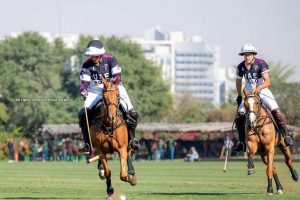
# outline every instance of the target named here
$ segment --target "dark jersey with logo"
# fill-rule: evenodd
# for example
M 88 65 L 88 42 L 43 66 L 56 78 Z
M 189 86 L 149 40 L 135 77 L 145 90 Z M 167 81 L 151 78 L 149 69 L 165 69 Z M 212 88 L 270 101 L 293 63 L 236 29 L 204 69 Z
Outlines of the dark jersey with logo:
M 109 54 L 104 54 L 103 56 L 102 54 L 102 59 L 99 66 L 96 66 L 94 62 L 90 59 L 87 59 L 83 64 L 80 74 L 80 78 L 82 81 L 94 83 L 96 86 L 102 83 L 100 81 L 100 76 L 104 76 L 107 80 L 111 80 L 115 75 L 121 75 L 121 67 L 118 63 L 116 58 L 113 56 Z
M 262 84 L 264 80 L 263 79 L 262 74 L 263 76 L 263 73 L 269 72 L 269 68 L 265 61 L 261 59 L 255 58 L 255 59 L 249 70 L 245 67 L 245 61 L 241 62 L 237 67 L 237 69 L 236 76 L 237 74 L 237 79 L 241 79 L 244 77 L 246 81 L 246 87 L 249 86 L 252 88 L 257 87 L 257 86 Z

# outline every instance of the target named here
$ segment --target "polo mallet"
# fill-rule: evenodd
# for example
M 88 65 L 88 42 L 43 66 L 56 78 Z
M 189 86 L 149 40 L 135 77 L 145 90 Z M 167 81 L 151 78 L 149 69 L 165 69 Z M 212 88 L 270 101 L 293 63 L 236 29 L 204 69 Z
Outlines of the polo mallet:
M 84 103 L 84 107 L 86 119 L 87 126 L 89 139 L 91 151 L 91 156 L 94 157 L 94 151 L 91 139 L 91 136 L 89 127 L 89 123 L 87 111 L 87 107 L 85 105 L 85 101 Z
M 227 165 L 229 150 L 230 143 L 231 141 L 229 137 L 227 147 L 225 155 L 225 161 L 223 171 L 224 172 L 228 171 L 227 170 Z
M 229 151 L 229 149 L 231 141 L 230 137 L 229 136 L 229 141 L 228 142 L 226 151 L 225 156 L 225 161 L 223 171 L 224 172 L 228 171 L 227 170 L 227 166 Z M 233 121 L 232 127 L 231 131 L 233 136 L 233 127 L 235 123 L 235 121 Z M 236 109 L 236 113 L 235 111 L 236 114 L 240 105 L 238 105 Z

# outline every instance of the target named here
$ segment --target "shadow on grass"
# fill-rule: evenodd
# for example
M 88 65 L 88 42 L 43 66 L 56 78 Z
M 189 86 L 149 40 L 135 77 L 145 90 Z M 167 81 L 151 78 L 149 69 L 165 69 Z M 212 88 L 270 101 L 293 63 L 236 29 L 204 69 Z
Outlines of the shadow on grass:
M 65 198 L 50 197 L 24 197 L 20 196 L 22 197 L 7 197 L 2 199 L 19 199 L 17 200 L 22 199 L 67 199 Z M 84 199 L 82 198 L 76 198 L 72 197 L 72 199 Z
M 257 192 L 258 193 L 242 192 L 238 193 L 234 193 L 216 192 L 185 192 L 174 193 L 166 192 L 153 192 L 155 193 L 149 193 L 153 195 L 158 195 L 175 196 L 185 195 L 206 196 L 215 196 L 232 195 L 242 195 L 257 194 L 261 194 Z

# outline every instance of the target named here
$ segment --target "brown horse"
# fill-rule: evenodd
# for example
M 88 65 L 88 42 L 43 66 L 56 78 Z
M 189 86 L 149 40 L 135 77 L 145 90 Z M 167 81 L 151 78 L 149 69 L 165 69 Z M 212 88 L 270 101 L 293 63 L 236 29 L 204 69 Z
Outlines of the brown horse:
M 97 105 L 99 112 L 97 116 L 96 115 L 97 122 L 92 125 L 90 129 L 91 138 L 94 149 L 100 160 L 103 165 L 104 175 L 106 179 L 107 191 L 108 197 L 112 196 L 114 192 L 111 182 L 111 172 L 108 165 L 106 154 L 110 154 L 116 151 L 119 155 L 120 159 L 120 179 L 123 181 L 128 182 L 133 186 L 137 184 L 135 173 L 130 157 L 131 155 L 131 151 L 128 147 L 128 136 L 127 127 L 122 115 L 122 112 L 119 110 L 120 100 L 118 85 L 108 81 L 102 77 L 102 82 L 104 86 L 103 91 L 103 98 L 104 102 Z M 128 166 L 128 172 L 126 172 L 126 161 Z M 100 166 L 98 163 L 99 172 L 101 171 Z M 101 177 L 101 173 L 99 173 L 100 178 L 103 179 L 103 177 Z
M 248 94 L 244 91 L 246 96 L 244 100 L 247 116 L 246 125 L 246 137 L 248 148 L 248 175 L 253 174 L 254 172 L 254 156 L 257 151 L 260 155 L 264 163 L 267 167 L 266 172 L 268 180 L 267 191 L 268 195 L 273 195 L 272 178 L 273 177 L 275 181 L 278 193 L 279 194 L 283 194 L 283 188 L 279 180 L 275 166 L 273 165 L 273 161 L 275 153 L 275 147 L 278 147 L 285 157 L 285 161 L 290 170 L 292 177 L 297 182 L 299 179 L 298 175 L 295 169 L 293 168 L 290 150 L 284 143 L 283 138 L 279 132 L 276 132 L 274 121 L 269 111 L 263 106 L 261 101 L 258 95 L 254 94 Z

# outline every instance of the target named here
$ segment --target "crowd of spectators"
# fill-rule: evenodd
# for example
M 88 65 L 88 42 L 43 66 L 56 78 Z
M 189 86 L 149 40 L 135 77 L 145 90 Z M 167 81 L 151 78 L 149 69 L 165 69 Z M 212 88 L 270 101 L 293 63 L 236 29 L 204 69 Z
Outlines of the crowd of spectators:
M 82 140 L 80 139 L 68 137 L 62 137 L 56 136 L 52 138 L 44 138 L 38 136 L 31 140 L 27 139 L 19 139 L 7 138 L 6 144 L 6 148 L 2 148 L 2 151 L 7 151 L 7 155 L 9 160 L 8 162 L 16 162 L 20 160 L 29 161 L 72 161 L 85 160 L 84 156 L 81 156 L 78 150 L 80 145 L 82 145 Z
M 202 141 L 198 140 L 188 140 L 174 139 L 172 135 L 168 137 L 156 137 L 149 139 L 141 138 L 140 140 L 142 148 L 133 154 L 136 160 L 163 160 L 167 159 L 172 160 L 176 158 L 181 158 L 187 161 L 199 161 L 211 158 L 215 158 L 224 159 L 227 149 L 230 157 L 235 155 L 231 150 L 234 143 L 228 135 L 223 139 L 221 138 L 217 140 L 206 140 Z M 57 135 L 45 137 L 41 135 L 37 135 L 34 139 L 19 139 L 7 138 L 5 145 L 0 146 L 0 153 L 4 151 L 9 160 L 9 162 L 16 162 L 20 160 L 29 161 L 76 161 L 85 160 L 85 156 L 80 155 L 79 148 L 83 142 L 79 136 L 69 135 Z M 113 154 L 110 158 L 117 158 L 117 154 Z M 293 152 L 297 152 L 297 148 L 296 150 Z

